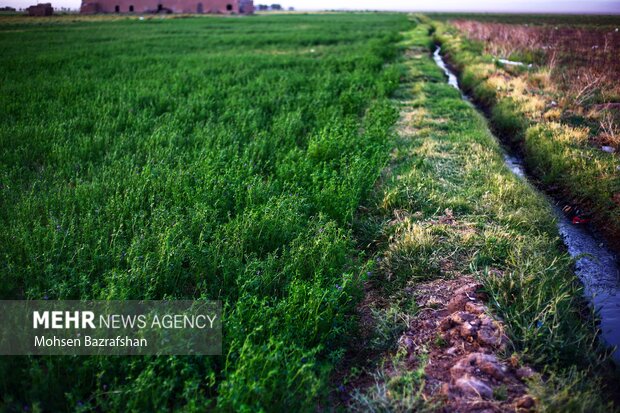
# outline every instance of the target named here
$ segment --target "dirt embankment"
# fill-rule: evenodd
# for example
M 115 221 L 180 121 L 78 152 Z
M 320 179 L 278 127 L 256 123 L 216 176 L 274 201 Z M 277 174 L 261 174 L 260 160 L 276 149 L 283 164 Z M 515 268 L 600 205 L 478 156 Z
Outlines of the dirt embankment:
M 505 351 L 508 338 L 504 335 L 502 323 L 491 316 L 484 302 L 486 296 L 480 292 L 481 286 L 470 277 L 463 277 L 453 280 L 437 280 L 417 286 L 412 293 L 423 309 L 400 339 L 410 355 L 412 361 L 418 360 L 419 352 L 424 351 L 429 354 L 426 369 L 426 393 L 429 398 L 444 400 L 442 411 L 451 412 L 526 412 L 535 409 L 535 400 L 527 394 L 526 380 L 534 376 L 535 372 L 527 366 L 522 366 L 515 357 L 503 362 L 501 355 Z

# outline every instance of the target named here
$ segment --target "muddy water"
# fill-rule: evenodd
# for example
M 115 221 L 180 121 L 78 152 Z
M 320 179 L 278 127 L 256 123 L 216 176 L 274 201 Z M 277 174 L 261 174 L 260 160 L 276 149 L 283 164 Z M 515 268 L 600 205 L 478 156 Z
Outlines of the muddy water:
M 558 228 L 569 253 L 576 261 L 575 271 L 584 286 L 584 293 L 599 314 L 601 334 L 604 340 L 612 347 L 620 347 L 620 266 L 617 258 L 606 246 L 602 240 L 585 227 L 573 224 L 562 212 L 549 197 L 547 197 L 556 215 Z M 460 91 L 463 98 L 470 103 L 469 97 L 465 95 L 459 86 L 457 77 L 447 66 L 440 53 L 441 49 L 437 47 L 433 55 L 435 62 L 444 72 L 448 78 L 448 83 Z M 517 156 L 505 153 L 504 160 L 509 169 L 517 176 L 525 181 L 530 182 L 524 170 L 522 161 Z M 616 350 L 613 355 L 616 362 L 620 362 L 620 351 Z

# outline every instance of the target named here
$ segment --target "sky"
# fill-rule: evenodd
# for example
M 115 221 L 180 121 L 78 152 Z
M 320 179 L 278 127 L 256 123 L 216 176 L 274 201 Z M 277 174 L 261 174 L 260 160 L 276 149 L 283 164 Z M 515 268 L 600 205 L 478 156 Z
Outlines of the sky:
M 540 1 L 524 0 L 410 0 L 254 0 L 254 4 L 265 4 L 278 3 L 287 8 L 292 7 L 298 10 L 319 10 L 332 9 L 365 10 L 416 11 L 461 11 L 484 12 L 521 12 L 544 13 L 595 13 L 620 14 L 620 0 L 544 0 Z M 78 9 L 82 0 L 0 0 L 0 6 L 9 6 L 19 8 L 24 8 L 39 2 L 51 2 L 54 7 L 66 7 L 74 9 Z

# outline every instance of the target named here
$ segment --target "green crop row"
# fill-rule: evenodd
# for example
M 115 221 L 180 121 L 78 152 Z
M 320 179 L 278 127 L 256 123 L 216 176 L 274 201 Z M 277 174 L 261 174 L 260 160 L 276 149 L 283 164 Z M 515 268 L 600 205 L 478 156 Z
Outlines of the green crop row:
M 7 411 L 206 411 L 281 411 L 312 410 L 328 391 L 328 375 L 341 356 L 345 335 L 353 326 L 350 315 L 359 297 L 361 270 L 351 236 L 352 215 L 377 178 L 389 155 L 390 128 L 398 114 L 387 98 L 398 85 L 400 72 L 388 64 L 397 54 L 398 33 L 409 25 L 402 15 L 342 15 L 166 19 L 18 24 L 2 27 L 0 70 L 0 298 L 5 299 L 218 299 L 224 302 L 224 355 L 220 357 L 18 357 L 0 359 L 0 400 Z

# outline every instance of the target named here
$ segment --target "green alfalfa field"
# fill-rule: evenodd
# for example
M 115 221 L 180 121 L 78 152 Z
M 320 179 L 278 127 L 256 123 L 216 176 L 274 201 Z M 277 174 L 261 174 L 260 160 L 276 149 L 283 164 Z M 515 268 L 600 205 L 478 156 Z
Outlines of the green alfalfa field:
M 431 280 L 477 278 L 489 297 L 489 310 L 503 321 L 509 343 L 498 356 L 532 366 L 539 373 L 525 385 L 541 411 L 606 411 L 612 408 L 605 379 L 612 373 L 596 337 L 596 324 L 581 297 L 581 288 L 557 233 L 549 206 L 533 189 L 510 174 L 483 119 L 448 86 L 431 59 L 431 26 L 427 19 L 400 14 L 338 14 L 258 16 L 243 18 L 70 18 L 31 20 L 9 16 L 0 21 L 0 299 L 210 299 L 224 302 L 224 355 L 215 357 L 1 357 L 0 362 L 0 402 L 4 411 L 301 411 L 346 410 L 404 411 L 441 408 L 442 398 L 427 397 L 423 351 L 414 362 L 401 363 L 398 337 L 422 309 L 407 289 Z M 507 395 L 500 387 L 490 401 L 500 406 Z M 365 344 L 363 364 L 352 354 L 360 342 Z M 447 215 L 464 225 L 435 225 Z M 359 309 L 371 307 L 371 318 Z

